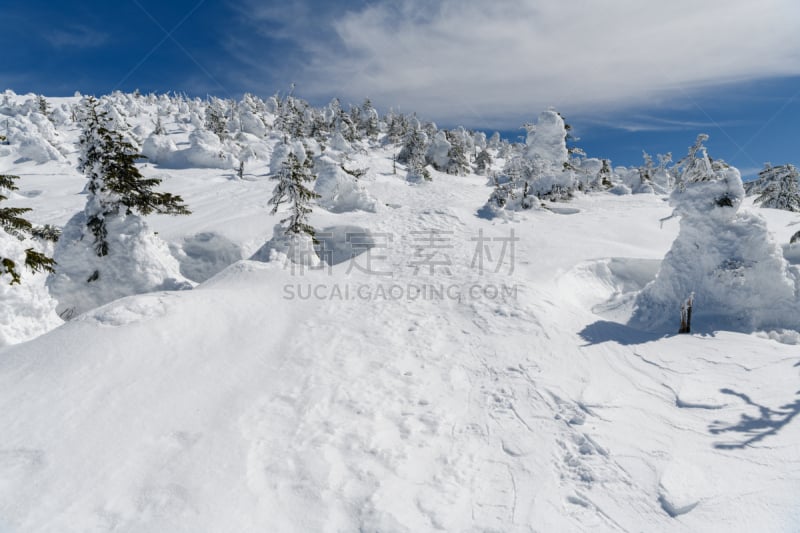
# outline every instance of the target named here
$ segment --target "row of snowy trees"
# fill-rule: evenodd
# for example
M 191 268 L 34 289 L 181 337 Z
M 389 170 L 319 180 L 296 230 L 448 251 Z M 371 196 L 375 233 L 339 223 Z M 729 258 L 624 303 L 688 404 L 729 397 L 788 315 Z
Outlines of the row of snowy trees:
M 344 196 L 353 208 L 370 210 L 374 202 L 357 182 L 366 169 L 347 169 L 349 156 L 380 146 L 395 154 L 395 166 L 404 164 L 407 180 L 421 183 L 431 179 L 434 171 L 457 175 L 476 174 L 486 176 L 493 188 L 487 207 L 493 215 L 505 210 L 540 208 L 543 202 L 567 200 L 577 193 L 595 191 L 663 193 L 678 190 L 708 174 L 705 161 L 714 168 L 725 168 L 724 163 L 706 157 L 701 138 L 686 157 L 673 164 L 671 155 L 659 156 L 657 165 L 647 153 L 641 168 L 613 168 L 608 160 L 589 158 L 573 145 L 569 127 L 555 110 L 543 111 L 536 124 L 525 124 L 527 136 L 523 145 L 463 129 L 439 130 L 434 123 L 422 123 L 414 116 L 390 112 L 382 118 L 368 100 L 345 111 L 337 100 L 319 109 L 291 95 L 262 99 L 247 94 L 240 102 L 211 98 L 204 101 L 181 96 L 127 95 L 116 93 L 108 97 L 83 99 L 78 106 L 53 108 L 43 97 L 27 103 L 28 113 L 61 123 L 73 119 L 81 126 L 79 169 L 87 177 L 85 209 L 70 220 L 54 253 L 58 270 L 47 280 L 50 290 L 59 300 L 59 311 L 64 317 L 123 295 L 115 288 L 123 278 L 133 279 L 137 292 L 189 286 L 173 260 L 151 260 L 155 257 L 170 258 L 169 253 L 137 254 L 149 258 L 148 265 L 134 264 L 135 247 L 165 250 L 167 246 L 148 230 L 142 218 L 150 213 L 189 214 L 180 197 L 155 190 L 160 180 L 142 176 L 136 165 L 142 147 L 159 148 L 174 156 L 177 150 L 165 127 L 191 126 L 190 141 L 212 147 L 206 153 L 212 158 L 238 163 L 238 175 L 242 177 L 245 157 L 270 159 L 271 177 L 277 181 L 270 203 L 275 214 L 286 203 L 289 210 L 274 238 L 299 238 L 307 244 L 315 237 L 309 218 L 314 201 L 335 211 Z M 765 207 L 797 209 L 797 170 L 790 165 L 767 167 L 749 189 Z M 35 270 L 54 268 L 55 262 L 33 249 L 29 266 Z M 127 118 L 150 114 L 152 129 L 130 128 Z M 274 141 L 268 153 L 262 146 L 264 138 Z M 6 223 L 2 226 L 8 231 L 19 231 Z M 14 263 L 5 272 L 17 272 Z

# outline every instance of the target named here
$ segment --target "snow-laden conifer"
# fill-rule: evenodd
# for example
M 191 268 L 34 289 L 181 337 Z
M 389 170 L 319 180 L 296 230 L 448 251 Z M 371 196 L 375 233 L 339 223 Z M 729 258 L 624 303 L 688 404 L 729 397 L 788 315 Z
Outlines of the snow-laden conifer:
M 772 208 L 800 212 L 800 191 L 798 185 L 798 178 L 800 174 L 797 168 L 790 164 L 781 165 L 776 167 L 767 164 L 759 174 L 760 195 L 754 202 L 766 208 Z
M 0 207 L 0 228 L 7 234 L 20 241 L 35 237 L 35 227 L 22 215 L 32 210 L 28 208 Z M 35 273 L 41 271 L 52 272 L 56 261 L 31 247 L 27 247 L 24 252 L 24 266 Z M 0 276 L 9 275 L 11 284 L 18 284 L 21 280 L 19 267 L 13 257 L 4 257 L 0 252 Z M 0 203 L 9 198 L 3 194 L 3 190 L 12 191 L 19 189 L 15 184 L 19 177 L 12 175 L 0 175 Z
M 190 213 L 180 196 L 153 190 L 161 183 L 161 179 L 144 177 L 134 163 L 140 155 L 115 127 L 96 99 L 88 97 L 81 110 L 82 132 L 79 141 L 80 152 L 78 166 L 87 178 L 87 201 L 84 209 L 69 220 L 56 247 L 54 256 L 59 268 L 47 279 L 50 290 L 59 303 L 57 310 L 62 317 L 68 318 L 123 296 L 156 290 L 185 288 L 191 286 L 180 273 L 177 261 L 170 255 L 167 245 L 149 230 L 142 217 L 153 213 L 177 215 Z

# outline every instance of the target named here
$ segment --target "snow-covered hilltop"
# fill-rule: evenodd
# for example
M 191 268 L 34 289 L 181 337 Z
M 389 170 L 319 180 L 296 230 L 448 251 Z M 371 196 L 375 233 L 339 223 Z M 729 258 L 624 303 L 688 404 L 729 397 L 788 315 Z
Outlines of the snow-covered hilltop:
M 230 100 L 116 93 L 97 99 L 95 122 L 86 119 L 91 103 L 83 97 L 47 98 L 5 92 L 0 103 L 0 175 L 16 176 L 16 190 L 1 189 L 0 209 L 15 208 L 32 226 L 22 239 L 0 230 L 0 258 L 12 260 L 22 276 L 0 275 L 0 532 L 63 531 L 793 531 L 800 530 L 797 395 L 799 324 L 797 213 L 797 171 L 790 165 L 767 167 L 746 193 L 737 170 L 708 156 L 701 136 L 684 159 L 646 156 L 641 168 L 619 168 L 574 146 L 563 118 L 555 110 L 542 111 L 520 145 L 460 128 L 443 130 L 412 115 L 378 113 L 368 101 L 345 109 L 337 100 L 319 109 L 291 96 Z M 57 259 L 54 273 L 25 269 L 26 249 Z M 693 294 L 692 335 L 677 335 L 682 304 Z

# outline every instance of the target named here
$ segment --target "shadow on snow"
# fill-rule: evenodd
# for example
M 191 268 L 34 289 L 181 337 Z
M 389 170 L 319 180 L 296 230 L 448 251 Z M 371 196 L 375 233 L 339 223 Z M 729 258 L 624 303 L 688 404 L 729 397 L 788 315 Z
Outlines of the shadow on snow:
M 668 336 L 668 334 L 663 332 L 659 333 L 644 331 L 619 323 L 605 320 L 601 320 L 586 326 L 579 334 L 582 339 L 586 341 L 588 346 L 610 342 L 616 342 L 621 345 L 632 345 L 641 344 L 654 341 Z
M 744 438 L 741 442 L 725 443 L 715 443 L 714 447 L 718 449 L 742 449 L 766 438 L 777 434 L 782 428 L 790 423 L 800 412 L 800 399 L 775 409 L 756 403 L 746 394 L 724 388 L 719 391 L 727 395 L 738 397 L 747 404 L 758 409 L 758 416 L 742 415 L 738 423 L 728 426 L 723 421 L 715 421 L 709 428 L 710 433 L 716 435 L 733 432 L 742 434 Z

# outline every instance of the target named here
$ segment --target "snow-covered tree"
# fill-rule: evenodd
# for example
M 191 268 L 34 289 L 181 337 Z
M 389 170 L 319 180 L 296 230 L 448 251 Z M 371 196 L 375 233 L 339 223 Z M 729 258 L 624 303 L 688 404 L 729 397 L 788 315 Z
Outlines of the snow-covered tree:
M 165 135 L 166 131 L 162 123 L 161 118 L 162 117 L 158 116 L 154 122 L 154 128 L 152 133 L 155 135 Z
M 361 106 L 360 115 L 360 127 L 369 139 L 376 139 L 380 131 L 380 125 L 379 116 L 370 99 L 368 97 Z
M 608 159 L 603 159 L 601 168 L 598 172 L 596 176 L 594 181 L 593 186 L 600 189 L 609 189 L 613 187 L 613 184 L 611 178 L 612 174 L 611 172 L 610 163 Z
M 414 122 L 406 137 L 404 144 L 397 157 L 398 162 L 406 164 L 408 169 L 407 178 L 412 181 L 423 180 L 431 180 L 430 174 L 426 167 L 427 166 L 428 136 L 418 127 L 418 123 Z
M 228 138 L 230 132 L 228 126 L 228 120 L 226 116 L 224 102 L 216 98 L 209 102 L 205 112 L 205 120 L 204 122 L 205 128 L 218 136 L 220 140 L 224 140 Z
M 759 328 L 797 328 L 800 324 L 797 280 L 788 266 L 781 249 L 772 238 L 763 219 L 749 212 L 738 212 L 745 194 L 738 170 L 720 161 L 710 160 L 703 143 L 708 137 L 701 134 L 681 163 L 680 185 L 669 196 L 674 216 L 680 216 L 680 230 L 655 279 L 639 293 L 631 323 L 637 327 L 653 330 L 676 331 L 681 313 L 688 299 L 692 299 L 692 323 L 705 331 L 717 329 L 751 330 Z
M 408 132 L 408 120 L 403 114 L 397 114 L 392 111 L 390 111 L 386 118 L 387 128 L 387 137 L 390 143 L 399 144 L 406 136 Z
M 790 164 L 781 165 L 776 167 L 767 164 L 759 174 L 761 193 L 755 202 L 766 208 L 772 208 L 800 212 L 800 192 L 798 182 L 800 175 L 797 168 Z
M 190 213 L 180 196 L 154 191 L 161 180 L 142 176 L 134 162 L 141 156 L 113 127 L 112 123 L 95 98 L 88 98 L 81 111 L 82 133 L 79 140 L 79 168 L 87 178 L 87 201 L 84 209 L 69 220 L 56 247 L 54 257 L 60 267 L 47 279 L 51 293 L 59 301 L 58 312 L 62 317 L 67 318 L 123 296 L 155 290 L 185 288 L 191 285 L 180 275 L 178 263 L 170 254 L 166 244 L 149 231 L 142 217 L 154 213 L 177 215 Z
M 461 176 L 465 175 L 469 170 L 469 161 L 467 155 L 467 148 L 464 139 L 463 132 L 458 132 L 452 133 L 448 132 L 447 137 L 451 145 L 447 153 L 448 161 L 445 171 L 449 174 Z
M 179 196 L 153 190 L 162 180 L 155 178 L 144 178 L 134 163 L 141 156 L 129 142 L 125 141 L 119 133 L 113 130 L 105 112 L 99 110 L 98 102 L 90 97 L 84 110 L 83 130 L 79 140 L 80 153 L 78 168 L 89 180 L 86 188 L 88 195 L 86 208 L 87 226 L 94 236 L 95 251 L 99 257 L 108 254 L 106 219 L 117 215 L 137 213 L 144 216 L 154 213 L 178 215 L 190 213 Z
M 315 231 L 308 221 L 308 217 L 312 211 L 311 202 L 320 195 L 307 187 L 306 183 L 313 182 L 316 178 L 312 171 L 313 165 L 310 155 L 306 155 L 302 160 L 291 150 L 287 156 L 279 173 L 274 177 L 278 182 L 268 203 L 273 206 L 272 214 L 276 214 L 280 206 L 285 203 L 289 204 L 290 212 L 289 216 L 281 220 L 281 223 L 288 223 L 285 231 L 286 235 L 297 235 L 304 234 L 314 238 Z
M 478 154 L 475 160 L 475 170 L 476 174 L 481 175 L 486 175 L 491 167 L 493 161 L 491 156 L 485 147 Z
M 21 216 L 32 209 L 24 208 L 2 207 L 0 211 L 0 227 L 4 232 L 21 241 L 35 236 L 35 229 L 29 221 Z M 36 251 L 32 246 L 24 251 L 24 266 L 33 272 L 47 271 L 52 272 L 56 261 L 40 252 Z M 9 274 L 11 284 L 20 283 L 21 279 L 16 262 L 12 258 L 0 256 L 0 275 Z M 14 182 L 20 178 L 14 175 L 0 175 L 0 203 L 9 198 L 3 194 L 3 190 L 12 191 L 19 189 Z
M 38 112 L 47 117 L 50 117 L 52 109 L 49 103 L 44 96 L 38 95 L 36 98 L 36 103 Z

